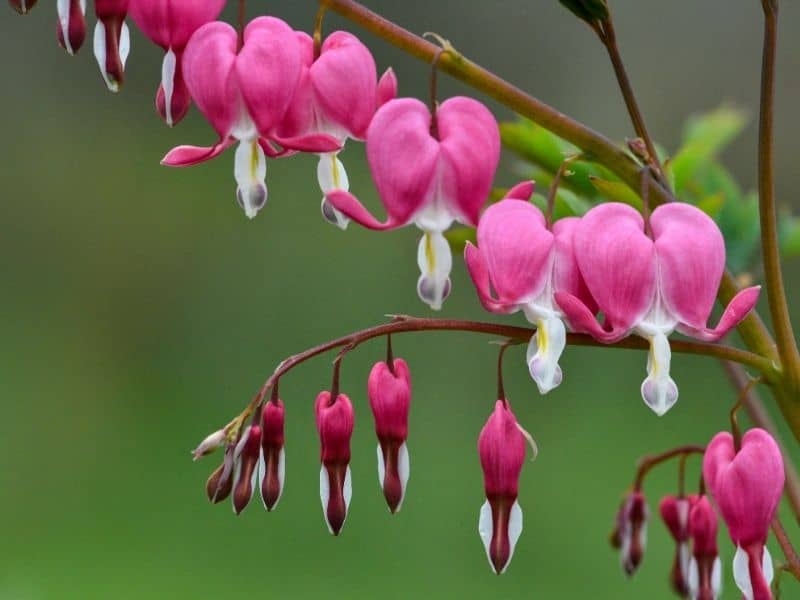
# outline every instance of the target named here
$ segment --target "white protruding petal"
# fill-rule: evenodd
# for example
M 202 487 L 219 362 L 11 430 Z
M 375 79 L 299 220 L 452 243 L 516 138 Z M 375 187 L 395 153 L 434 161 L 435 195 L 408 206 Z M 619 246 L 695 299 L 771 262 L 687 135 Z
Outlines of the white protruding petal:
M 659 332 L 649 338 L 650 350 L 648 355 L 647 368 L 648 375 L 641 386 L 641 394 L 646 404 L 659 416 L 664 415 L 676 402 L 678 398 L 678 388 L 670 376 L 671 351 L 668 339 L 664 333 Z
M 328 474 L 324 465 L 321 466 L 320 473 L 320 495 L 324 518 L 329 531 L 332 535 L 334 532 L 328 521 L 327 514 L 328 503 L 330 496 L 330 487 Z
M 558 317 L 553 316 L 543 319 L 539 319 L 537 323 L 537 331 L 531 339 L 528 348 L 528 365 L 531 376 L 536 383 L 540 393 L 545 394 L 560 385 L 563 379 L 563 374 L 558 362 L 566 344 L 566 330 L 564 324 Z
M 523 516 L 521 508 L 517 500 L 515 501 L 511 509 L 508 526 L 509 550 L 509 557 L 501 573 L 502 574 L 506 571 L 512 560 L 516 545 L 521 535 L 523 527 Z
M 71 55 L 75 53 L 71 46 L 69 33 L 70 17 L 70 0 L 57 0 L 56 4 L 59 24 L 66 51 Z
M 265 508 L 266 508 L 266 504 L 261 493 L 262 485 L 266 475 L 266 463 L 264 455 L 263 448 L 259 449 L 259 457 L 256 469 L 255 471 L 256 475 L 256 482 L 258 486 L 259 494 L 261 497 Z
M 95 26 L 93 41 L 93 46 L 94 54 L 104 80 L 109 90 L 115 92 L 119 89 L 116 82 L 111 82 L 106 72 L 106 58 L 107 54 L 105 30 L 102 22 L 98 21 Z
M 402 507 L 410 474 L 410 460 L 407 445 L 404 441 L 398 450 L 398 463 L 397 467 L 402 490 L 400 500 L 395 511 L 395 513 L 399 512 Z
M 281 448 L 279 455 L 278 466 L 279 492 L 278 496 L 274 503 L 273 510 L 277 508 L 283 493 L 285 481 L 285 449 Z
M 700 582 L 699 579 L 699 568 L 697 560 L 693 557 L 692 557 L 689 563 L 687 578 L 687 582 L 690 593 L 690 597 L 694 600 L 696 600 L 699 593 Z
M 440 310 L 444 301 L 450 293 L 451 283 L 449 277 L 452 267 L 452 255 L 449 243 L 440 231 L 425 231 L 418 247 L 418 265 L 421 272 L 417 287 L 419 298 L 434 310 Z
M 750 577 L 748 562 L 749 562 L 746 552 L 738 545 L 733 562 L 733 572 L 735 583 L 742 593 L 745 600 L 753 600 L 753 596 L 752 583 Z
M 338 157 L 338 153 L 325 153 L 320 155 L 317 171 L 319 186 L 324 195 L 336 190 L 349 191 L 349 180 L 343 164 Z M 323 195 L 321 207 L 321 212 L 325 220 L 343 230 L 346 229 L 350 221 L 346 216 L 331 205 Z
M 171 110 L 171 106 L 174 89 L 174 81 L 177 64 L 177 59 L 174 51 L 170 48 L 164 57 L 162 64 L 162 88 L 164 93 L 165 105 L 165 117 L 167 125 L 173 127 L 173 118 Z
M 773 563 L 771 555 L 765 545 L 763 550 L 762 567 L 762 571 L 765 579 L 768 585 L 771 585 L 772 581 L 774 577 L 774 570 Z
M 479 522 L 479 534 L 485 548 L 487 558 L 493 571 L 494 571 L 494 565 L 491 558 L 490 549 L 493 533 L 493 522 L 491 506 L 487 499 L 480 509 Z
M 690 563 L 692 559 L 688 542 L 681 542 L 678 547 L 679 557 L 679 563 L 682 575 L 685 581 L 689 578 Z
M 377 449 L 377 462 L 378 474 L 379 486 L 383 487 L 385 476 L 385 464 L 382 449 L 379 443 Z
M 122 66 L 124 68 L 130 53 L 131 44 L 130 41 L 130 32 L 127 24 L 123 21 L 121 28 L 119 44 L 119 53 Z
M 234 173 L 237 184 L 237 201 L 249 219 L 253 219 L 266 204 L 268 193 L 265 181 L 266 177 L 266 157 L 256 138 L 242 139 L 235 152 L 235 162 Z
M 352 496 L 352 483 L 351 470 L 348 464 L 343 487 L 343 496 L 345 504 L 345 520 L 349 512 L 349 507 L 351 502 Z
M 719 597 L 721 593 L 722 589 L 722 565 L 721 560 L 718 556 L 715 560 L 712 568 L 711 583 L 715 599 Z

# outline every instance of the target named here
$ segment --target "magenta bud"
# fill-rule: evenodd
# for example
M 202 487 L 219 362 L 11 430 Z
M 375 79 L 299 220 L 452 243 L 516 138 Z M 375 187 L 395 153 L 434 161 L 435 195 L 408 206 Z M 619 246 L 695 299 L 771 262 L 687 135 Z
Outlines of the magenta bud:
M 377 91 L 377 108 L 379 108 L 391 100 L 396 98 L 398 91 L 398 81 L 395 73 L 392 68 L 388 68 L 381 77 L 378 82 Z
M 85 40 L 87 31 L 85 16 L 86 4 L 85 0 L 60 0 L 56 3 L 58 12 L 57 37 L 59 45 L 67 51 L 70 55 L 74 55 L 82 46 Z
M 319 394 L 315 404 L 316 420 L 320 441 L 320 457 L 322 465 L 320 472 L 320 494 L 324 516 L 330 532 L 334 535 L 339 534 L 346 520 L 352 495 L 352 488 L 350 468 L 350 442 L 354 426 L 354 412 L 349 398 L 344 394 L 339 394 L 333 400 L 330 392 L 324 391 Z
M 691 556 L 689 550 L 689 517 L 692 505 L 696 501 L 696 497 L 687 497 L 665 496 L 659 506 L 659 512 L 671 535 L 676 544 L 676 549 L 670 576 L 670 583 L 676 594 L 681 597 L 689 597 L 689 564 Z
M 705 494 L 695 501 L 690 513 L 689 528 L 693 544 L 689 568 L 689 583 L 691 598 L 695 600 L 715 600 L 719 597 L 721 590 L 722 569 L 717 547 L 718 517 Z
M 636 491 L 630 493 L 623 501 L 617 514 L 617 520 L 616 527 L 611 537 L 612 546 L 619 550 L 621 564 L 624 571 L 628 576 L 632 576 L 641 564 L 646 546 L 647 530 L 647 522 L 649 518 L 649 510 L 644 495 L 640 492 Z
M 257 467 L 260 455 L 261 437 L 261 428 L 257 425 L 252 425 L 245 430 L 235 450 L 234 457 L 233 508 L 238 516 L 248 505 L 256 485 L 257 475 Z
M 376 433 L 379 440 L 378 453 L 378 469 L 379 481 L 390 510 L 394 514 L 400 510 L 404 498 L 410 470 L 408 449 L 406 443 L 408 435 L 408 423 L 411 395 L 411 387 L 410 374 L 407 363 L 401 359 L 394 359 L 390 368 L 387 362 L 378 362 L 373 366 L 368 379 L 368 394 L 371 408 L 374 416 Z
M 259 462 L 259 477 L 262 500 L 266 509 L 270 511 L 276 507 L 282 494 L 285 476 L 284 428 L 285 420 L 285 411 L 283 402 L 279 399 L 269 402 L 263 407 L 262 416 L 261 454 Z
M 33 7 L 36 4 L 37 0 L 9 0 L 10 6 L 17 12 L 22 15 L 27 14 Z
M 519 479 L 525 458 L 526 440 L 508 403 L 504 400 L 497 400 L 494 411 L 481 431 L 478 442 L 478 449 L 484 477 L 485 494 L 487 499 L 480 510 L 479 530 L 490 564 L 494 572 L 499 575 L 505 572 L 511 560 L 523 526 L 522 511 L 517 500 Z

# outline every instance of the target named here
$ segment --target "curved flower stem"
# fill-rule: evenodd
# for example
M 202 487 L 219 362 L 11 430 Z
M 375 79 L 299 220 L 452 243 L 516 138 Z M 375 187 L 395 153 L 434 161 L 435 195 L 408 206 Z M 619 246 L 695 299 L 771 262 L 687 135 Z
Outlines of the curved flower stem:
M 639 462 L 636 477 L 634 484 L 634 489 L 640 491 L 643 485 L 645 478 L 651 469 L 667 461 L 680 456 L 683 461 L 686 456 L 693 454 L 704 454 L 705 450 L 705 446 L 687 445 L 671 449 L 660 454 L 645 456 Z
M 780 519 L 776 515 L 771 524 L 771 528 L 776 539 L 786 559 L 785 569 L 789 571 L 799 582 L 800 580 L 800 559 L 784 528 Z
M 759 126 L 759 203 L 762 251 L 767 292 L 779 356 L 787 374 L 796 388 L 800 386 L 800 355 L 793 333 L 782 275 L 778 242 L 774 173 L 774 126 L 775 80 L 778 26 L 778 0 L 762 0 L 765 18 Z

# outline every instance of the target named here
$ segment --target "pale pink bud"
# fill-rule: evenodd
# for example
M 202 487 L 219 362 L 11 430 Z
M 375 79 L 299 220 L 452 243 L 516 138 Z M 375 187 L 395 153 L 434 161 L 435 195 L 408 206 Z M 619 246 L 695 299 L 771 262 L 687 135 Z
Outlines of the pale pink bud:
M 717 538 L 718 527 L 717 516 L 707 497 L 703 495 L 694 503 L 690 513 L 689 528 L 692 541 L 692 556 L 689 569 L 689 584 L 692 600 L 715 600 L 719 597 L 721 590 L 721 562 L 718 555 Z
M 193 460 L 196 460 L 213 452 L 222 446 L 225 442 L 227 437 L 224 429 L 220 429 L 210 434 L 200 443 L 196 449 L 192 451 Z
M 330 532 L 334 535 L 339 534 L 345 522 L 352 495 L 352 487 L 350 467 L 350 442 L 354 426 L 354 412 L 349 398 L 344 394 L 339 394 L 333 400 L 329 391 L 319 393 L 315 404 L 316 422 L 320 440 L 320 457 L 322 465 L 320 472 L 320 494 L 324 516 Z
M 404 498 L 410 470 L 408 449 L 406 443 L 408 435 L 408 423 L 411 395 L 411 386 L 410 375 L 407 363 L 401 359 L 394 359 L 390 368 L 387 362 L 378 362 L 373 366 L 368 379 L 368 395 L 375 421 L 375 428 L 379 443 L 377 453 L 379 482 L 382 488 L 391 513 L 399 512 Z
M 772 598 L 770 586 L 773 575 L 772 559 L 765 545 L 769 532 L 769 528 L 781 498 L 784 484 L 784 465 L 779 447 L 770 434 L 762 429 L 752 429 L 743 436 L 740 451 L 736 451 L 733 437 L 730 433 L 722 432 L 716 435 L 708 446 L 704 457 L 703 470 L 705 481 L 719 509 L 737 549 L 733 564 L 734 578 L 738 587 L 748 600 L 767 600 Z
M 285 414 L 284 403 L 279 399 L 265 403 L 262 414 L 261 454 L 259 462 L 259 477 L 262 500 L 266 509 L 270 511 L 276 507 L 282 494 L 285 476 L 284 426 L 285 422 Z
M 629 576 L 633 575 L 640 565 L 646 548 L 647 534 L 647 524 L 650 514 L 644 495 L 638 491 L 633 491 L 623 501 L 617 514 L 616 526 L 611 538 L 612 546 L 620 551 L 620 559 L 623 570 Z
M 234 459 L 233 504 L 234 512 L 238 515 L 247 507 L 257 484 L 257 467 L 260 455 L 261 437 L 261 428 L 257 425 L 252 425 L 245 430 L 235 450 Z
M 496 574 L 502 574 L 507 568 L 512 558 L 516 544 L 522 531 L 523 521 L 522 511 L 517 500 L 519 479 L 526 453 L 526 440 L 510 407 L 505 400 L 498 400 L 492 413 L 480 434 L 478 442 L 478 449 L 484 477 L 484 487 L 487 500 L 480 510 L 479 533 L 485 547 L 490 564 Z
M 659 511 L 663 520 L 676 544 L 676 549 L 670 577 L 670 582 L 675 593 L 682 597 L 687 597 L 689 590 L 689 565 L 690 561 L 689 538 L 689 519 L 692 503 L 697 499 L 693 497 L 687 497 L 665 496 L 660 503 Z

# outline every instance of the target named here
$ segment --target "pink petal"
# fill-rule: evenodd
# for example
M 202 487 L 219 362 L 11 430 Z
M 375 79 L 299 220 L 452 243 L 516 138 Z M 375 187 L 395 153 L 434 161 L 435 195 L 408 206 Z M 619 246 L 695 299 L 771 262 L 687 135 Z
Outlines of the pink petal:
M 687 326 L 700 329 L 704 327 L 713 307 L 725 264 L 725 250 L 723 237 L 715 222 L 699 209 L 689 204 L 675 202 L 660 206 L 653 213 L 651 219 L 659 268 L 660 289 L 668 310 Z
M 630 206 L 619 203 L 606 203 L 591 209 L 582 219 L 574 235 L 574 248 L 579 267 L 589 291 L 606 318 L 606 330 L 615 331 L 614 338 L 624 337 L 624 332 L 631 329 L 650 310 L 656 291 L 656 262 L 653 242 L 644 233 L 642 216 Z
M 161 164 L 167 166 L 177 167 L 190 166 L 210 160 L 216 157 L 236 141 L 229 137 L 228 139 L 221 141 L 211 147 L 203 147 L 183 145 L 173 149 L 162 159 Z
M 266 136 L 280 123 L 288 109 L 301 75 L 301 53 L 295 32 L 282 20 L 271 17 L 259 17 L 250 22 L 245 30 L 244 44 L 234 65 L 243 100 L 259 132 Z
M 486 261 L 480 250 L 468 241 L 465 247 L 465 254 L 464 258 L 470 276 L 475 286 L 480 302 L 485 309 L 490 312 L 502 314 L 507 314 L 513 312 L 517 307 L 513 305 L 506 305 L 502 304 L 493 298 L 490 285 L 489 273 Z
M 740 291 L 731 301 L 726 308 L 716 328 L 712 329 L 706 327 L 696 328 L 681 324 L 677 328 L 684 334 L 706 341 L 716 341 L 722 338 L 732 329 L 739 325 L 753 309 L 757 303 L 761 287 L 755 286 Z
M 341 143 L 335 138 L 329 135 L 320 133 L 316 134 L 311 134 L 294 137 L 281 137 L 274 134 L 271 138 L 286 149 L 314 153 L 322 153 L 335 152 L 341 150 Z
M 196 105 L 212 125 L 221 138 L 227 138 L 239 115 L 238 98 L 238 88 L 233 70 L 236 59 L 237 33 L 230 25 L 220 22 L 214 22 L 203 26 L 193 35 L 185 50 L 182 63 L 184 80 Z
M 455 97 L 444 101 L 437 112 L 437 123 L 443 163 L 442 195 L 452 203 L 451 210 L 463 223 L 477 224 L 481 209 L 488 197 L 500 157 L 500 137 L 497 122 L 489 110 L 478 101 L 464 97 Z
M 514 199 L 526 201 L 529 201 L 535 190 L 535 181 L 523 181 L 512 187 L 506 194 L 505 199 Z
M 587 333 L 597 340 L 606 343 L 613 343 L 627 336 L 630 328 L 625 327 L 606 330 L 597 320 L 594 312 L 582 301 L 571 294 L 564 292 L 556 292 L 554 296 L 557 304 L 563 313 L 567 322 L 572 330 L 581 333 Z
M 439 157 L 439 145 L 430 135 L 431 116 L 426 105 L 416 99 L 407 98 L 390 101 L 377 111 L 368 130 L 366 145 L 367 156 L 373 178 L 383 204 L 389 216 L 388 221 L 396 226 L 410 222 L 417 211 L 421 209 L 430 196 Z
M 376 99 L 377 103 L 376 108 L 379 108 L 391 100 L 396 98 L 398 91 L 398 81 L 395 73 L 392 68 L 388 68 L 381 77 L 378 83 Z
M 214 20 L 218 17 L 225 5 L 225 0 L 204 0 L 200 3 L 196 0 L 132 0 L 129 7 L 129 13 L 135 23 L 150 40 L 164 48 L 182 49 L 196 30 L 203 25 Z
M 552 229 L 555 240 L 554 291 L 568 293 L 580 300 L 590 312 L 596 313 L 597 305 L 590 293 L 580 272 L 574 250 L 574 235 L 581 222 L 578 217 L 567 217 L 554 223 Z
M 333 190 L 326 195 L 326 199 L 336 209 L 349 218 L 357 222 L 368 229 L 377 230 L 388 230 L 403 226 L 406 223 L 395 220 L 390 214 L 386 221 L 382 223 L 375 218 L 357 198 L 348 192 L 341 190 Z
M 314 91 L 311 82 L 310 68 L 313 63 L 313 40 L 307 33 L 297 31 L 296 38 L 300 49 L 302 69 L 300 77 L 291 102 L 277 130 L 279 136 L 296 137 L 309 131 L 315 126 Z

